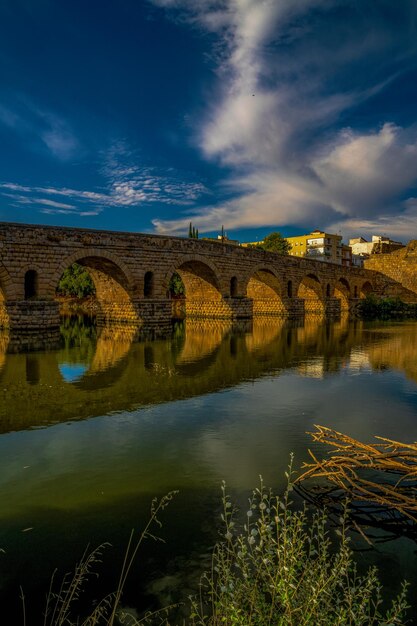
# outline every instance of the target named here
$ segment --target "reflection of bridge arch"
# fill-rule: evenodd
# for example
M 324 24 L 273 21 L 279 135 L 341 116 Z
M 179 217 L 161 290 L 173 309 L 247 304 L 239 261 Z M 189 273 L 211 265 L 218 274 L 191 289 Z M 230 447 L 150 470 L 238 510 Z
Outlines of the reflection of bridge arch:
M 247 297 L 253 301 L 253 315 L 272 315 L 281 314 L 286 312 L 286 307 L 283 298 L 285 291 L 281 280 L 273 269 L 262 265 L 258 265 L 252 270 L 250 275 L 245 278 L 245 289 Z
M 364 339 L 358 330 L 362 325 L 349 326 L 347 336 L 344 327 L 332 330 L 310 318 L 304 328 L 300 344 L 300 331 L 296 325 L 285 326 L 282 320 L 274 320 L 275 330 L 262 319 L 255 321 L 252 340 L 239 326 L 235 334 L 230 335 L 227 325 L 209 323 L 205 330 L 194 322 L 187 328 L 192 336 L 196 333 L 205 352 L 202 356 L 189 353 L 181 356 L 169 349 L 170 342 L 135 342 L 124 355 L 125 346 L 114 350 L 106 347 L 97 362 L 97 375 L 86 375 L 74 383 L 65 383 L 59 371 L 56 352 L 31 355 L 33 362 L 28 365 L 27 354 L 8 354 L 0 375 L 3 387 L 17 390 L 12 394 L 3 394 L 0 398 L 0 433 L 39 425 L 45 426 L 45 406 L 49 406 L 51 418 L 56 422 L 106 415 L 111 412 L 130 411 L 146 405 L 201 395 L 232 386 L 284 368 L 298 367 L 304 361 L 311 361 L 316 369 L 318 356 L 324 371 L 332 371 L 342 363 L 340 356 L 349 356 L 351 346 L 357 344 L 363 349 Z M 204 346 L 203 333 L 207 336 L 216 334 L 216 340 Z M 195 366 L 190 377 L 187 364 L 194 360 Z M 190 335 L 189 346 L 195 343 Z M 61 402 L 64 393 L 67 402 Z M 111 360 L 117 355 L 116 361 Z
M 92 389 L 96 390 L 106 388 L 117 380 L 122 374 L 126 366 L 126 359 L 136 335 L 137 330 L 135 327 L 123 325 L 119 326 L 113 325 L 109 327 L 104 327 L 100 329 L 96 340 L 94 352 L 85 367 L 85 371 L 73 381 L 66 381 L 67 383 L 81 389 L 87 390 Z M 61 368 L 61 364 L 58 364 L 63 378 Z M 58 351 L 57 356 L 61 354 Z
M 325 311 L 323 287 L 317 275 L 310 273 L 302 278 L 298 286 L 297 297 L 304 300 L 305 313 L 314 313 L 323 314 Z
M 334 289 L 334 296 L 340 300 L 341 306 L 341 311 L 345 311 L 349 310 L 349 303 L 351 296 L 351 290 L 350 285 L 347 279 L 341 276 L 336 283 Z

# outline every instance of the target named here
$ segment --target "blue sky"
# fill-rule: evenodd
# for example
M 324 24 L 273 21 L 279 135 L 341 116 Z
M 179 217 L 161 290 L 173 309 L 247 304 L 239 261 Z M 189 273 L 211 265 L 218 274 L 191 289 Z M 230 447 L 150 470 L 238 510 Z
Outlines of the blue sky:
M 122 0 L 0 0 L 0 220 L 182 235 L 187 233 L 190 220 L 204 234 L 217 234 L 223 224 L 230 237 L 252 241 L 276 229 L 289 236 L 319 227 L 349 236 L 385 234 L 404 241 L 417 236 L 417 1 L 373 0 Z

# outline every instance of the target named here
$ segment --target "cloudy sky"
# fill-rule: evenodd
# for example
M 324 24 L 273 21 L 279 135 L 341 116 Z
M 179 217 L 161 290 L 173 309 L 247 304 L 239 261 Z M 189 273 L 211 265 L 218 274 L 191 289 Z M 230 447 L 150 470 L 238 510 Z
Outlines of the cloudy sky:
M 191 220 L 201 233 L 217 234 L 223 224 L 230 237 L 251 241 L 277 229 L 289 236 L 319 227 L 348 236 L 385 234 L 404 241 L 417 236 L 417 1 L 409 0 L 145 0 L 0 0 L 0 220 L 183 235 Z

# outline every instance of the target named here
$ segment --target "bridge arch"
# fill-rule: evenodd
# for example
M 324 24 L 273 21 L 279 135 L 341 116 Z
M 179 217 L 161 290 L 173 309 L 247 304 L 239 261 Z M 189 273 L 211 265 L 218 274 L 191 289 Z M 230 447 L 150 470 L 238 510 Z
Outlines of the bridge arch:
M 4 265 L 0 263 L 0 301 L 2 302 L 6 300 L 14 300 L 19 298 L 20 294 L 17 284 L 12 282 L 10 275 Z
M 172 276 L 176 273 L 180 275 L 184 285 L 186 298 L 190 300 L 204 300 L 208 299 L 219 300 L 222 298 L 218 269 L 211 260 L 199 255 L 188 255 L 181 258 L 170 267 L 163 281 L 165 290 L 167 290 Z
M 17 299 L 17 291 L 15 285 L 12 285 L 9 274 L 8 273 L 4 266 L 0 264 L 0 328 L 4 328 L 9 327 L 9 316 L 6 305 L 7 300 L 13 299 Z
M 54 296 L 63 272 L 75 262 L 87 269 L 94 283 L 99 310 L 98 317 L 101 321 L 117 321 L 138 322 L 138 317 L 132 302 L 134 284 L 129 271 L 124 264 L 111 253 L 93 249 L 87 249 L 82 251 L 80 250 L 63 259 L 54 273 L 49 284 Z
M 374 289 L 370 281 L 367 280 L 362 283 L 359 289 L 359 297 L 362 299 L 366 298 L 366 296 L 374 292 Z
M 342 276 L 337 281 L 334 287 L 334 297 L 339 298 L 340 302 L 341 311 L 345 311 L 349 310 L 349 304 L 351 296 L 351 288 L 349 283 L 347 279 Z
M 322 284 L 316 274 L 310 273 L 302 278 L 299 283 L 297 293 L 297 297 L 304 300 L 304 305 L 305 313 L 324 314 L 325 312 L 325 308 L 323 288 Z
M 123 261 L 110 252 L 104 252 L 100 249 L 88 248 L 90 249 L 80 250 L 62 259 L 52 277 L 50 283 L 53 296 L 57 285 L 64 271 L 74 263 L 82 264 L 91 273 L 95 271 L 107 275 L 118 283 L 124 290 L 127 294 L 131 294 L 134 288 L 134 281 L 129 269 Z M 100 276 L 97 273 L 96 278 L 97 279 L 96 290 L 99 285 Z
M 209 259 L 202 255 L 184 255 L 177 260 L 168 270 L 163 281 L 163 287 L 168 294 L 169 284 L 171 279 L 174 274 L 178 274 L 183 282 L 184 288 L 184 297 L 185 315 L 189 317 L 198 318 L 210 317 L 217 318 L 226 317 L 230 316 L 230 310 L 229 306 L 223 298 L 222 293 L 222 285 L 224 288 L 225 295 L 229 296 L 230 286 L 229 282 L 226 287 L 220 283 L 220 273 L 214 263 Z
M 253 306 L 253 315 L 280 315 L 287 312 L 287 308 L 283 299 L 287 293 L 288 289 L 288 285 L 284 286 L 282 279 L 277 275 L 276 270 L 263 265 L 259 265 L 252 269 L 251 274 L 246 276 L 245 283 L 245 287 L 246 296 L 252 300 Z

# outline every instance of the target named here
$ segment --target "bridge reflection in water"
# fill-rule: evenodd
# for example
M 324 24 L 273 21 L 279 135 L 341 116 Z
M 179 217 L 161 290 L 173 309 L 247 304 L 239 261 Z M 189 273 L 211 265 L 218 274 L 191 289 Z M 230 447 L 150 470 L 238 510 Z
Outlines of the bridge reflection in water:
M 411 324 L 366 334 L 362 321 L 350 322 L 347 316 L 331 324 L 325 319 L 316 316 L 297 323 L 275 318 L 260 318 L 251 322 L 211 321 L 190 321 L 177 323 L 169 340 L 137 341 L 137 329 L 126 325 L 96 328 L 91 321 L 80 318 L 74 320 L 64 319 L 61 326 L 61 348 L 55 351 L 23 354 L 8 354 L 8 334 L 0 334 L 0 433 L 71 420 L 77 420 L 158 403 L 179 400 L 221 390 L 275 372 L 293 370 L 304 376 L 321 377 L 327 373 L 339 371 L 347 361 L 376 369 L 392 367 L 404 371 L 409 378 L 417 381 L 417 336 L 416 327 Z
M 139 340 L 135 327 L 97 327 L 87 320 L 62 320 L 60 349 L 48 352 L 10 353 L 10 337 L 0 334 L 0 537 L 2 576 L 0 598 L 18 598 L 21 583 L 32 607 L 44 594 L 51 573 L 57 565 L 67 572 L 86 545 L 109 541 L 116 546 L 107 572 L 100 574 L 100 585 L 112 592 L 126 539 L 132 527 L 141 527 L 148 514 L 150 499 L 171 489 L 181 490 L 164 519 L 163 532 L 169 553 L 155 553 L 155 545 L 145 545 L 137 572 L 132 575 L 132 589 L 126 589 L 126 602 L 136 606 L 140 574 L 163 588 L 160 571 L 167 571 L 165 559 L 171 559 L 174 574 L 195 573 L 196 563 L 217 538 L 215 514 L 219 499 L 219 484 L 224 478 L 245 506 L 248 492 L 261 472 L 267 484 L 282 489 L 290 451 L 295 452 L 297 466 L 305 459 L 312 440 L 306 433 L 316 421 L 366 441 L 376 434 L 396 439 L 417 440 L 417 323 L 369 325 L 343 318 L 336 322 L 306 317 L 302 323 L 264 318 L 237 324 L 230 321 L 188 321 L 176 325 L 170 339 Z M 401 571 L 408 580 L 417 580 L 417 566 L 409 559 L 406 545 L 403 560 L 397 545 L 378 562 L 381 572 Z M 187 589 L 188 581 L 177 579 L 178 589 Z

